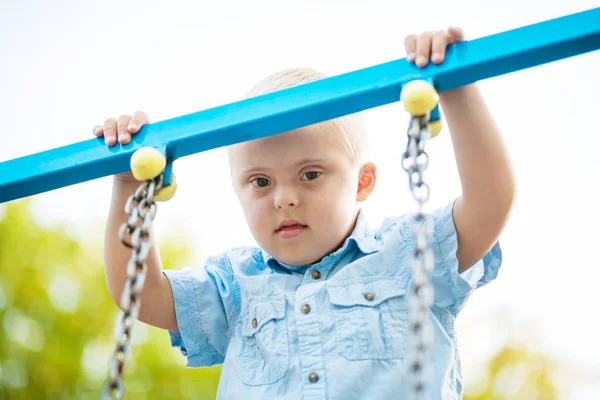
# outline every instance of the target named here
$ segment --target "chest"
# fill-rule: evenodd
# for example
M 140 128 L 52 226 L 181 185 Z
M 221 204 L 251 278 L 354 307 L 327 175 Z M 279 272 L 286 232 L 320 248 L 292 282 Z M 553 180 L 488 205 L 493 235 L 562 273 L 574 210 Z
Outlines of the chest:
M 390 263 L 385 253 L 377 253 L 348 264 L 337 270 L 309 269 L 301 274 L 284 275 L 279 274 L 239 278 L 242 305 L 239 323 L 235 330 L 231 348 L 235 353 L 241 380 L 248 384 L 264 385 L 274 382 L 282 377 L 291 365 L 317 359 L 330 360 L 340 357 L 348 361 L 381 360 L 402 360 L 407 354 L 408 304 L 406 298 L 406 289 L 409 275 L 405 264 L 401 262 Z M 397 262 L 402 257 L 393 257 Z

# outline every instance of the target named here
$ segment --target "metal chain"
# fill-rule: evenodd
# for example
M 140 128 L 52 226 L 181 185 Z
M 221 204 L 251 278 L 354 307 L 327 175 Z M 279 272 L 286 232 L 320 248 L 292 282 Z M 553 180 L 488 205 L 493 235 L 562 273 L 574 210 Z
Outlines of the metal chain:
M 430 136 L 428 125 L 429 116 L 411 117 L 408 132 L 408 142 L 406 151 L 403 155 L 402 164 L 404 170 L 408 173 L 410 190 L 418 205 L 418 212 L 415 216 L 415 238 L 416 246 L 410 260 L 413 278 L 408 295 L 409 308 L 411 313 L 410 330 L 408 335 L 409 343 L 408 369 L 409 373 L 409 398 L 416 400 L 425 398 L 427 384 L 430 380 L 429 349 L 433 340 L 433 332 L 428 316 L 428 311 L 433 301 L 433 289 L 429 283 L 429 275 L 434 265 L 433 254 L 427 243 L 432 231 L 432 221 L 423 211 L 423 204 L 429 200 L 429 187 L 423 180 L 424 172 L 428 165 L 428 156 L 424 149 L 425 143 Z
M 119 233 L 119 238 L 124 245 L 133 250 L 132 255 L 127 265 L 127 277 L 120 304 L 122 311 L 115 330 L 115 348 L 109 361 L 108 377 L 102 393 L 102 400 L 115 399 L 122 399 L 124 392 L 123 376 L 124 372 L 124 367 L 130 356 L 130 344 L 134 322 L 137 319 L 140 307 L 140 294 L 143 288 L 147 269 L 146 260 L 151 247 L 150 226 L 156 214 L 157 206 L 154 200 L 154 195 L 162 186 L 162 175 L 154 179 L 146 181 L 141 184 L 133 195 L 128 198 L 125 207 L 125 211 L 129 217 L 128 221 L 121 226 Z

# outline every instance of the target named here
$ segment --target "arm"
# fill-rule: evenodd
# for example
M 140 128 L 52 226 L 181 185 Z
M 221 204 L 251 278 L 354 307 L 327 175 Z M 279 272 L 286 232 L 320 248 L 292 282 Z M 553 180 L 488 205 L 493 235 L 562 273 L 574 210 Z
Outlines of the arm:
M 515 199 L 515 181 L 509 157 L 499 131 L 488 110 L 477 86 L 473 84 L 442 93 L 440 97 L 440 103 L 447 121 L 452 139 L 462 190 L 462 194 L 455 203 L 453 214 L 458 236 L 458 248 L 459 272 L 463 272 L 484 256 L 495 244 L 506 224 Z
M 507 221 L 513 205 L 515 196 L 515 181 L 508 155 L 499 131 L 492 118 L 476 85 L 474 84 L 441 93 L 440 104 L 448 124 L 453 143 L 456 160 L 462 188 L 462 194 L 455 203 L 453 215 L 458 237 L 458 249 L 459 273 L 464 272 L 485 255 L 495 244 Z M 435 63 L 443 62 L 447 45 L 463 40 L 463 31 L 451 26 L 447 31 L 427 32 L 418 35 L 409 35 L 405 39 L 408 61 L 414 61 L 418 67 L 425 67 L 430 60 Z
M 105 271 L 108 288 L 113 301 L 120 307 L 121 295 L 124 288 L 127 276 L 126 272 L 128 262 L 131 257 L 132 250 L 124 245 L 119 238 L 119 230 L 122 224 L 126 222 L 128 217 L 124 210 L 125 203 L 130 195 L 134 193 L 139 185 L 138 181 L 128 181 L 115 177 L 114 181 L 112 197 L 105 235 Z M 146 278 L 141 295 L 141 304 L 138 319 L 143 322 L 160 328 L 178 331 L 175 313 L 174 302 L 170 285 L 163 273 L 157 244 L 153 239 L 152 247 L 147 258 L 147 267 Z M 150 229 L 151 237 L 155 237 Z
M 122 244 L 119 238 L 119 232 L 121 225 L 127 221 L 128 217 L 124 209 L 128 197 L 133 194 L 140 184 L 133 177 L 130 172 L 114 176 L 112 196 L 105 234 L 105 272 L 108 289 L 113 300 L 120 308 L 121 296 L 127 277 L 127 265 L 132 253 L 131 249 Z M 161 328 L 178 332 L 173 296 L 169 282 L 163 273 L 157 244 L 153 240 L 152 247 L 147 258 L 147 267 L 146 278 L 140 297 L 141 302 L 138 319 L 143 322 Z M 103 126 L 94 127 L 94 135 L 103 136 L 107 145 L 112 146 L 118 141 L 126 145 L 131 139 L 131 135 L 137 133 L 144 124 L 148 122 L 148 118 L 145 113 L 138 111 L 131 116 L 127 115 L 120 116 L 118 120 L 111 118 L 106 120 Z M 149 230 L 153 239 L 153 227 Z

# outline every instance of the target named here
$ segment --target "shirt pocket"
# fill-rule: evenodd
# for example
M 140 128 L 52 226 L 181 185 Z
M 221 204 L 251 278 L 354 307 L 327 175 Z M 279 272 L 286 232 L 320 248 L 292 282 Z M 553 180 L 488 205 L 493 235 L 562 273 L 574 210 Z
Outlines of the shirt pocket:
M 371 282 L 346 284 L 330 286 L 327 289 L 335 320 L 336 342 L 340 352 L 343 356 L 350 360 L 383 359 L 395 359 L 404 358 L 407 350 L 408 306 L 406 301 L 405 290 L 398 281 L 390 280 L 381 280 Z
M 284 294 L 260 298 L 250 299 L 246 312 L 242 314 L 241 347 L 237 357 L 239 366 L 238 370 L 240 379 L 246 384 L 255 386 L 260 385 L 272 384 L 283 377 L 288 367 L 289 359 L 287 329 L 285 317 L 286 303 Z

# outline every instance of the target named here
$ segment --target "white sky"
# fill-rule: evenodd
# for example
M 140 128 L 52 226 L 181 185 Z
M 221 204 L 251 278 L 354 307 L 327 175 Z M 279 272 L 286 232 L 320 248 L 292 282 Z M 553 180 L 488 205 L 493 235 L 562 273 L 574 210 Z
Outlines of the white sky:
M 471 39 L 600 6 L 597 0 L 545 1 L 508 0 L 491 4 L 474 0 L 430 1 L 424 6 L 389 0 L 219 1 L 67 1 L 29 1 L 0 1 L 0 139 L 0 161 L 92 138 L 91 128 L 108 117 L 141 109 L 157 121 L 238 100 L 257 81 L 275 71 L 292 66 L 310 66 L 333 75 L 404 57 L 403 38 L 409 33 L 460 25 Z M 600 263 L 597 251 L 600 193 L 597 188 L 600 169 L 598 124 L 600 51 L 480 82 L 481 87 L 507 142 L 518 179 L 518 199 L 514 213 L 501 239 L 505 260 L 498 280 L 474 295 L 459 319 L 461 353 L 466 370 L 472 369 L 506 341 L 521 341 L 584 369 L 588 380 L 600 378 L 600 343 L 597 328 Z M 159 207 L 158 230 L 161 237 L 179 232 L 194 241 L 199 261 L 228 247 L 253 243 L 230 186 L 226 162 L 221 149 L 180 159 L 174 164 L 180 188 L 174 200 Z M 380 169 L 378 188 L 366 207 L 374 224 L 386 215 L 415 210 L 399 160 L 404 149 L 407 118 L 398 103 L 365 112 L 374 158 Z M 110 195 L 111 178 L 105 178 L 35 196 L 35 210 L 44 224 L 65 223 L 75 236 L 101 238 Z M 432 188 L 431 208 L 443 205 L 459 194 L 460 187 L 447 130 L 429 145 L 431 163 L 427 178 Z

